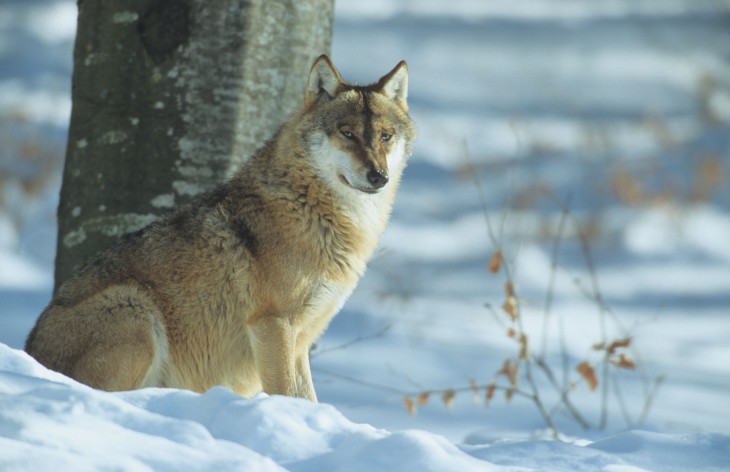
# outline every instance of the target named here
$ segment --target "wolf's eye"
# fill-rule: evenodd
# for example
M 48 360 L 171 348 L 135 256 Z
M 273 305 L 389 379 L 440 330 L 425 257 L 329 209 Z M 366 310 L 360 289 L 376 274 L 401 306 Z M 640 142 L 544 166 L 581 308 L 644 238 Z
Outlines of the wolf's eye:
M 381 140 L 385 142 L 389 141 L 392 137 L 392 134 L 384 132 L 382 132 L 381 135 Z
M 346 138 L 351 140 L 354 139 L 354 135 L 351 131 L 345 130 L 340 130 L 341 134 Z

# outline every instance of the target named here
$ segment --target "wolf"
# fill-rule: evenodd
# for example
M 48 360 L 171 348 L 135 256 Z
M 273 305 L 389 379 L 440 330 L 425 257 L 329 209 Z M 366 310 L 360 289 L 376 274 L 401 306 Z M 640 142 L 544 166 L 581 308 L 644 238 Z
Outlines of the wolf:
M 153 387 L 173 387 L 202 392 L 214 386 L 225 386 L 246 397 L 262 392 L 317 400 L 309 363 L 309 350 L 357 285 L 389 219 L 396 192 L 416 134 L 407 106 L 408 70 L 404 60 L 374 84 L 362 86 L 345 82 L 331 60 L 323 54 L 311 66 L 302 106 L 226 183 L 182 206 L 88 262 L 59 288 L 28 336 L 24 349 L 42 364 L 97 389 L 114 391 Z

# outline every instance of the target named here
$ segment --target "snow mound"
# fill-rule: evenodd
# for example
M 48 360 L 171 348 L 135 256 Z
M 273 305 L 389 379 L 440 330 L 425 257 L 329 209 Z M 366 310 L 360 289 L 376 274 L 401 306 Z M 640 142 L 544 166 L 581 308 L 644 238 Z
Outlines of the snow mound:
M 422 431 L 389 432 L 350 422 L 332 406 L 315 404 L 304 400 L 261 395 L 249 401 L 224 388 L 215 388 L 203 394 L 171 389 L 150 389 L 120 393 L 97 391 L 45 369 L 24 353 L 0 344 L 0 470 L 150 470 L 161 471 L 224 470 L 299 471 L 415 470 L 422 471 L 453 470 L 470 471 L 499 470 L 465 453 L 442 437 Z
M 577 445 L 555 441 L 507 441 L 491 446 L 476 447 L 470 450 L 472 455 L 503 465 L 518 467 L 522 470 L 542 470 L 554 472 L 591 471 L 614 472 L 637 472 L 642 471 L 665 472 L 679 472 L 692 471 L 717 472 L 730 470 L 730 436 L 719 434 L 700 434 L 674 435 L 643 431 L 628 431 L 581 447 Z
M 397 470 L 402 471 L 513 471 L 519 470 L 582 471 L 596 470 L 625 472 L 641 470 L 728 470 L 730 462 L 730 436 L 718 434 L 672 435 L 634 431 L 607 438 L 584 447 L 555 441 L 536 441 L 508 442 L 485 445 L 456 446 L 440 436 L 421 430 L 390 432 L 351 422 L 332 406 L 291 398 L 261 395 L 247 400 L 224 388 L 215 388 L 203 394 L 173 389 L 146 389 L 132 392 L 112 393 L 97 391 L 44 368 L 25 353 L 0 344 L 0 470 L 164 470 L 357 471 Z

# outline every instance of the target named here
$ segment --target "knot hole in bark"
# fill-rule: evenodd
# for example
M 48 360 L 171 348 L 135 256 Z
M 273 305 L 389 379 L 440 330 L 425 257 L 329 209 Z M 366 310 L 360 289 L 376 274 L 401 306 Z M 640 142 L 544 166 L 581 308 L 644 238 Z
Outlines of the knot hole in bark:
M 189 10 L 188 2 L 183 0 L 161 0 L 153 3 L 150 9 L 143 14 L 139 26 L 139 34 L 147 52 L 156 63 L 163 61 L 180 45 L 186 42 L 189 36 Z

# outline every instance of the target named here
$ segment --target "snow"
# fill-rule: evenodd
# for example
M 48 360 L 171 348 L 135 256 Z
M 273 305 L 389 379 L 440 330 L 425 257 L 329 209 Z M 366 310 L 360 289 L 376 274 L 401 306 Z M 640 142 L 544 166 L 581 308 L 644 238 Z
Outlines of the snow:
M 0 466 L 4 470 L 141 470 L 172 471 L 183 470 L 360 471 L 383 470 L 416 471 L 508 471 L 549 470 L 556 471 L 725 470 L 730 464 L 730 436 L 707 433 L 675 435 L 633 430 L 587 444 L 540 440 L 503 440 L 490 445 L 481 444 L 456 446 L 437 434 L 415 429 L 391 432 L 350 421 L 331 405 L 262 394 L 249 401 L 224 388 L 214 388 L 203 394 L 171 389 L 149 389 L 119 393 L 99 392 L 41 367 L 25 353 L 0 344 Z
M 43 270 L 35 266 L 23 258 L 11 253 L 5 252 L 0 252 L 0 265 L 3 269 L 0 273 L 0 285 L 5 289 L 18 289 L 44 287 L 50 287 L 52 284 L 52 277 L 47 270 Z
M 730 182 L 730 31 L 727 27 L 730 2 L 713 0 L 607 0 L 597 3 L 584 0 L 338 1 L 332 56 L 344 77 L 361 83 L 373 80 L 405 58 L 409 64 L 409 104 L 420 135 L 400 189 L 392 220 L 365 277 L 311 354 L 314 380 L 321 404 L 262 394 L 248 400 L 220 387 L 202 394 L 166 388 L 114 393 L 96 391 L 41 366 L 19 349 L 51 294 L 55 240 L 54 220 L 69 113 L 75 2 L 68 0 L 28 0 L 0 3 L 0 251 L 0 470 L 191 470 L 646 471 L 730 471 Z M 509 403 L 500 389 L 486 406 L 486 389 L 507 358 L 516 359 L 520 346 L 507 330 L 523 329 L 532 356 L 541 356 L 570 387 L 569 397 L 591 427 L 585 430 L 569 414 L 541 370 L 535 372 L 536 385 L 560 432 L 558 441 L 531 400 L 517 393 Z M 581 361 L 600 366 L 602 355 L 593 345 L 628 337 L 632 346 L 620 352 L 637 362 L 637 371 L 617 370 L 592 393 L 574 368 Z M 503 309 L 505 273 L 491 274 L 486 267 L 499 245 L 520 302 L 522 327 L 511 323 Z M 601 428 L 603 386 L 607 385 L 605 426 Z M 125 12 L 117 21 L 133 23 L 135 12 Z M 523 368 L 519 385 L 530 391 Z M 417 403 L 409 416 L 404 398 Z M 416 402 L 427 391 L 426 405 Z

